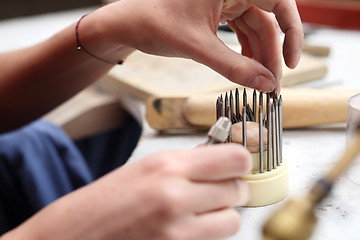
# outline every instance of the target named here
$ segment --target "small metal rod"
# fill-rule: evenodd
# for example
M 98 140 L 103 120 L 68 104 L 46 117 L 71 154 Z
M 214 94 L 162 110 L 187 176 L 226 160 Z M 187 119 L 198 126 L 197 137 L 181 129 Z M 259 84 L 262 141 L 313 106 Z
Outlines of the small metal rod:
M 259 165 L 260 173 L 263 173 L 264 171 L 264 162 L 263 145 L 263 123 L 262 118 L 263 120 L 263 96 L 261 92 L 260 91 L 259 100 L 259 107 L 258 111 L 259 123 Z
M 218 97 L 216 101 L 216 119 L 217 121 L 220 117 L 220 98 Z
M 230 91 L 230 94 L 229 105 L 230 103 L 229 108 L 230 106 L 229 118 L 232 123 L 237 123 L 233 121 L 233 114 L 234 110 L 233 112 L 234 101 L 232 91 Z
M 225 100 L 223 101 L 225 101 L 224 110 L 224 116 L 228 118 L 229 118 L 228 112 L 229 114 L 228 108 L 227 110 L 229 103 L 228 99 L 228 95 L 226 92 L 225 96 Z
M 271 100 L 270 93 L 267 93 L 266 106 L 266 119 L 267 123 L 266 125 L 268 128 L 269 124 L 268 122 L 270 121 L 270 114 L 271 110 L 270 109 L 270 105 L 271 101 L 269 100 Z
M 280 94 L 279 103 L 279 126 L 280 132 L 279 136 L 280 140 L 279 146 L 280 156 L 280 163 L 282 163 L 282 159 L 283 155 L 282 157 L 283 149 L 283 108 L 282 97 Z
M 235 113 L 233 113 L 232 118 L 232 123 L 235 123 L 239 122 L 239 119 L 237 118 Z
M 239 96 L 239 92 L 238 88 L 236 88 L 235 95 L 235 100 L 236 116 L 239 121 L 240 119 L 240 109 Z
M 277 166 L 280 166 L 280 146 L 279 148 L 280 142 L 280 138 L 279 121 L 279 104 L 277 94 L 275 91 L 274 96 L 274 105 L 275 113 L 274 111 L 275 119 L 275 140 L 276 158 L 276 162 Z
M 276 140 L 276 152 L 277 156 L 276 157 L 277 161 L 277 165 L 279 166 L 281 165 L 280 158 L 280 133 L 279 116 L 279 103 L 277 93 L 274 94 L 275 104 L 275 122 L 276 130 L 275 128 Z
M 272 129 L 271 133 L 272 137 L 272 155 L 273 165 L 273 169 L 276 169 L 277 167 L 277 162 L 276 155 L 277 157 L 276 149 L 277 151 L 276 144 L 276 131 L 275 114 L 275 105 L 273 102 L 271 105 L 271 117 Z
M 272 129 L 271 124 L 272 126 L 271 119 L 272 121 L 270 114 L 271 110 L 270 101 L 270 95 L 271 94 L 267 93 L 267 107 L 266 105 L 267 110 L 266 112 L 267 122 L 266 126 L 268 131 L 267 132 L 267 171 L 271 171 L 272 169 L 272 157 L 271 143 L 272 135 L 271 137 Z
M 227 107 L 229 103 L 228 99 L 228 95 L 226 91 L 225 96 L 225 100 L 224 98 L 225 105 L 224 106 L 225 116 L 229 117 L 227 115 L 226 107 Z
M 243 145 L 246 149 L 247 145 L 247 133 L 246 135 L 247 131 L 246 116 L 247 112 L 246 114 L 246 108 L 247 107 L 243 106 L 243 115 L 242 128 Z
M 219 109 L 220 117 L 223 116 L 224 116 L 224 112 L 223 101 L 223 97 L 221 93 L 219 101 L 219 106 L 220 104 Z
M 243 94 L 243 107 L 246 107 L 247 105 L 247 95 L 246 90 L 244 87 Z
M 246 107 L 247 115 L 247 121 L 251 121 L 255 122 L 254 112 L 252 111 L 250 106 L 248 103 Z
M 255 121 L 254 119 L 255 123 L 257 121 L 256 119 L 257 103 L 257 95 L 256 90 L 253 90 L 253 104 L 252 109 L 254 117 Z
M 265 113 L 264 115 L 263 124 L 266 128 L 267 126 L 267 114 Z
M 239 121 L 242 122 L 243 120 L 243 118 L 241 114 L 239 114 Z
M 229 134 L 227 139 L 228 143 L 231 143 L 232 142 L 231 133 L 231 128 L 230 126 Z M 229 105 L 225 108 L 227 108 L 227 112 L 229 117 L 229 121 L 231 122 L 230 115 L 231 117 L 230 113 L 231 114 L 230 106 Z

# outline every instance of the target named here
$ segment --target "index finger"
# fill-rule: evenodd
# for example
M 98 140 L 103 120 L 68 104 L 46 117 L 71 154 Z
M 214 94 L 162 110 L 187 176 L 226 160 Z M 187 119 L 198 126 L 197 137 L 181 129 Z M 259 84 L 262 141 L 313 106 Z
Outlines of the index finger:
M 274 13 L 277 20 L 281 29 L 285 33 L 285 37 L 283 47 L 283 53 L 286 65 L 291 68 L 295 68 L 298 63 L 300 59 L 302 46 L 303 46 L 303 33 L 301 21 L 299 14 L 297 10 L 296 3 L 294 0 L 251 0 L 252 3 L 258 7 L 266 11 Z
M 188 152 L 190 156 L 186 158 L 190 161 L 182 162 L 185 164 L 184 169 L 189 179 L 195 181 L 216 181 L 234 178 L 239 178 L 250 172 L 252 168 L 252 158 L 250 154 L 242 145 L 236 144 L 220 144 L 218 145 L 200 147 L 189 151 Z

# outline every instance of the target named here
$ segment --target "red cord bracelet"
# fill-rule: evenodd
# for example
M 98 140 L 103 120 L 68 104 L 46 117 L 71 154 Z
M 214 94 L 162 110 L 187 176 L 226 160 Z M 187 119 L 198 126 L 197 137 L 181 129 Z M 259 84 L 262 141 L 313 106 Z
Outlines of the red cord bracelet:
M 112 65 L 121 64 L 124 62 L 122 61 L 120 61 L 116 63 L 111 62 L 101 58 L 95 55 L 90 52 L 83 46 L 82 45 L 79 37 L 79 33 L 78 31 L 79 25 L 81 21 L 87 14 L 85 15 L 83 15 L 78 21 L 75 28 L 76 38 L 77 50 L 80 51 L 82 50 L 92 57 L 98 60 Z

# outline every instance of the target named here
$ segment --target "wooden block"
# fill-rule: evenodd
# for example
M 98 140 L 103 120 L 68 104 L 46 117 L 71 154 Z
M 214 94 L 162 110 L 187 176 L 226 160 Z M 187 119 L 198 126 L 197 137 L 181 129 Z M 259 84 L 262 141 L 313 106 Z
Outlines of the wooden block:
M 116 96 L 98 92 L 90 87 L 84 90 L 43 117 L 49 121 L 63 128 L 70 138 L 75 139 L 79 139 L 106 131 L 108 131 L 120 127 L 128 116 L 128 113 L 124 111 L 122 106 L 119 104 L 119 100 Z
M 347 104 L 350 97 L 360 92 L 360 90 L 336 90 L 314 89 L 293 89 L 285 88 L 282 91 L 283 105 L 283 128 L 297 128 L 315 126 L 324 124 L 341 123 L 346 122 L 347 116 Z M 184 98 L 168 97 L 150 97 L 147 102 L 146 117 L 150 126 L 159 130 L 182 129 L 201 129 L 208 128 L 216 122 L 215 102 L 220 93 L 215 94 L 210 94 L 198 95 Z M 248 96 L 248 104 L 252 104 L 250 93 Z M 242 98 L 240 98 L 240 106 L 242 103 Z

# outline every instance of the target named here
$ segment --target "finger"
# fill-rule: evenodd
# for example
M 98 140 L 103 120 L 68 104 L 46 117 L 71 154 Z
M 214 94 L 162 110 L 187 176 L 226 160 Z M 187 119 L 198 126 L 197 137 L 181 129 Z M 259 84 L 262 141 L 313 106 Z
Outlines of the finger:
M 187 189 L 191 197 L 189 200 L 191 204 L 191 208 L 190 210 L 196 213 L 202 213 L 225 208 L 237 206 L 244 206 L 250 199 L 250 189 L 248 184 L 244 181 L 237 178 L 219 182 L 199 182 L 191 184 Z
M 247 54 L 246 56 L 252 57 L 259 62 L 262 63 L 262 59 L 260 49 L 260 41 L 257 34 L 249 27 L 242 17 L 238 17 L 240 18 L 236 18 L 233 22 L 234 28 L 237 35 L 240 43 L 241 43 L 241 39 L 238 37 L 243 37 L 240 35 L 244 35 L 243 39 L 245 36 L 247 45 L 245 45 L 246 47 L 245 51 L 246 50 L 251 52 L 251 54 Z
M 231 236 L 235 234 L 239 231 L 241 221 L 239 213 L 235 209 L 229 208 L 216 211 L 188 217 L 182 219 L 173 226 L 178 231 L 173 231 L 177 238 L 178 239 L 187 239 L 208 240 L 223 239 Z
M 280 27 L 285 34 L 285 38 L 284 42 L 283 51 L 286 65 L 291 68 L 295 68 L 299 61 L 303 44 L 303 33 L 302 29 L 301 20 L 297 10 L 296 4 L 294 0 L 271 0 L 267 1 L 259 0 L 251 0 L 252 3 L 262 9 L 274 13 L 278 22 Z
M 239 178 L 250 172 L 252 167 L 252 161 L 250 153 L 242 146 L 238 144 L 220 144 L 218 145 L 202 147 L 190 150 L 181 154 L 187 154 L 181 158 L 187 160 L 182 162 L 185 173 L 190 180 L 197 181 L 213 181 L 226 180 L 232 178 Z
M 257 51 L 260 55 L 257 60 L 259 61 L 267 68 L 273 73 L 277 81 L 281 80 L 282 74 L 282 60 L 281 47 L 280 30 L 272 14 L 263 11 L 255 7 L 250 7 L 244 14 L 242 18 L 245 23 L 254 33 L 257 37 L 253 39 L 255 45 L 254 46 L 258 48 Z
M 228 25 L 237 36 L 239 42 L 241 46 L 242 54 L 244 56 L 251 58 L 253 58 L 253 54 L 252 54 L 249 42 L 247 36 L 243 33 L 241 31 L 236 25 L 233 21 L 228 21 Z
M 198 38 L 199 44 L 194 44 L 193 45 L 197 47 L 188 52 L 191 58 L 198 62 L 203 63 L 232 81 L 241 85 L 250 87 L 265 92 L 270 92 L 274 90 L 277 85 L 276 81 L 272 73 L 260 63 L 252 59 L 245 57 L 226 46 L 215 34 L 209 31 L 207 33 L 200 29 L 201 35 L 199 32 Z M 206 48 L 200 47 L 199 49 L 199 45 L 206 46 Z

